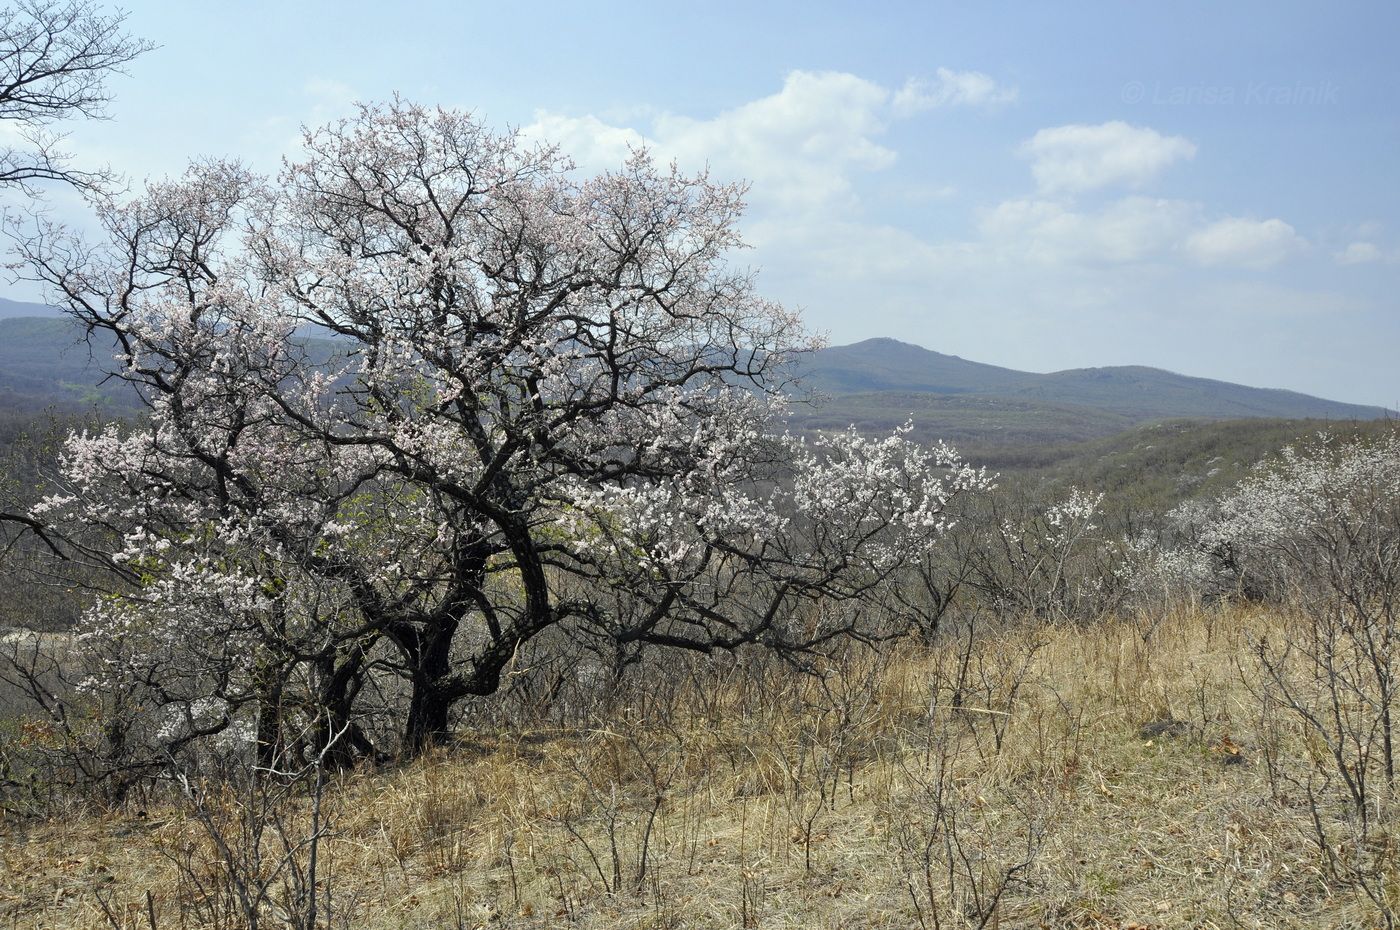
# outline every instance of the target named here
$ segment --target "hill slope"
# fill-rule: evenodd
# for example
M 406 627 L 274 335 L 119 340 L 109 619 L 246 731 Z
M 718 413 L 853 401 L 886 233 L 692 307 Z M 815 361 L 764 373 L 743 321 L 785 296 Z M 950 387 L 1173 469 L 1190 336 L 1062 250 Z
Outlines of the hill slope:
M 67 318 L 16 317 L 0 320 L 0 411 L 35 411 L 51 406 L 70 409 L 95 406 L 117 410 L 135 408 L 135 399 L 129 387 L 114 380 L 104 381 L 104 374 L 111 366 L 110 353 L 87 343 L 80 328 Z
M 1372 420 L 1388 416 L 1384 408 L 1337 402 L 1286 390 L 1257 388 L 1140 366 L 1076 369 L 1044 374 L 1024 372 L 965 360 L 890 339 L 873 339 L 852 345 L 833 347 L 808 355 L 795 368 L 805 387 L 826 398 L 816 408 L 800 408 L 795 419 L 802 429 L 831 429 L 854 425 L 866 430 L 885 430 L 911 419 L 920 438 L 940 437 L 977 446 L 1001 446 L 1082 440 L 1110 434 L 1136 424 L 1170 418 L 1217 419 L 1268 418 L 1342 420 Z
M 1076 442 L 1106 436 L 1142 423 L 1166 419 L 1308 418 L 1351 421 L 1385 418 L 1383 408 L 1341 403 L 1289 391 L 1255 388 L 1138 366 L 1079 369 L 1040 375 L 978 363 L 889 339 L 872 339 L 856 344 L 825 349 L 799 360 L 795 371 L 806 388 L 822 396 L 816 404 L 796 404 L 793 420 L 797 429 L 843 429 L 852 425 L 869 432 L 884 432 L 909 420 L 914 423 L 916 438 L 943 438 L 970 449 L 1000 450 L 1051 443 Z M 100 384 L 111 363 L 105 351 L 85 344 L 80 330 L 65 317 L 0 317 L 0 410 L 37 410 L 46 406 L 128 408 L 134 404 L 130 390 L 116 382 Z M 311 337 L 304 341 L 314 358 L 330 355 L 332 344 Z M 6 308 L 33 306 L 0 301 L 0 315 Z
M 974 393 L 1000 393 L 1032 385 L 1036 375 L 966 360 L 888 338 L 873 338 L 855 344 L 825 348 L 803 359 L 797 368 L 803 380 L 813 388 L 832 395 L 892 391 L 949 394 Z
M 55 318 L 61 315 L 61 311 L 54 307 L 44 304 L 18 301 L 0 298 L 0 320 L 22 317 L 34 317 Z

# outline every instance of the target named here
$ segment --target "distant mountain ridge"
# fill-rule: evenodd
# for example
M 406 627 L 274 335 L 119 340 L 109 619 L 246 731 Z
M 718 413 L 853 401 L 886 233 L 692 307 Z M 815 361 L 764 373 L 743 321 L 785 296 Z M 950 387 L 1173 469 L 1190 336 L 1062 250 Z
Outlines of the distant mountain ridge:
M 1210 419 L 1269 418 L 1366 421 L 1394 415 L 1382 408 L 1338 402 L 1290 391 L 1250 387 L 1140 366 L 1075 369 L 1041 375 L 975 362 L 885 337 L 848 345 L 827 348 L 798 359 L 794 367 L 801 386 L 826 398 L 818 405 L 796 404 L 792 425 L 805 431 L 852 427 L 880 433 L 912 420 L 918 439 L 945 439 L 970 447 L 1069 442 L 1098 438 L 1147 422 L 1179 418 Z M 85 344 L 79 327 L 50 307 L 44 315 L 6 316 L 38 305 L 0 300 L 0 409 L 35 410 L 46 406 L 133 409 L 137 401 L 129 387 L 116 380 L 102 381 L 111 361 L 101 349 Z M 330 342 L 312 355 L 328 354 Z
M 1038 374 L 974 362 L 885 337 L 820 350 L 803 358 L 796 368 L 801 381 L 810 389 L 830 397 L 825 405 L 799 414 L 805 425 L 831 429 L 845 417 L 861 428 L 884 428 L 912 418 L 919 433 L 932 432 L 954 439 L 994 440 L 998 432 L 1032 442 L 1085 439 L 1107 434 L 1141 422 L 1173 418 L 1220 419 L 1258 418 L 1371 420 L 1395 415 L 1384 408 L 1333 401 L 1287 390 L 1250 387 L 1217 380 L 1187 376 L 1142 365 L 1077 369 Z
M 32 317 L 55 318 L 61 316 L 62 311 L 55 307 L 46 304 L 17 301 L 4 298 L 0 298 L 0 320 L 24 317 Z
M 1028 383 L 1027 379 L 1037 377 L 1024 372 L 966 360 L 881 336 L 853 344 L 824 348 L 803 359 L 798 368 L 806 383 L 829 393 L 861 393 L 893 391 L 945 394 L 999 392 Z
M 37 411 L 49 407 L 73 410 L 96 407 L 113 411 L 134 410 L 138 404 L 134 392 L 125 382 L 104 377 L 112 365 L 111 353 L 86 342 L 81 328 L 69 318 L 55 317 L 0 317 L 0 411 Z

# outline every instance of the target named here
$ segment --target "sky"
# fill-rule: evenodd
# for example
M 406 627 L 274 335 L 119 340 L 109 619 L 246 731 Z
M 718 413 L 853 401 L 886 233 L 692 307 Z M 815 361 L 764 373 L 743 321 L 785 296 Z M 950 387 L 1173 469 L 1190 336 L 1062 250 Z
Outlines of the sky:
M 130 0 L 128 28 L 158 45 L 115 81 L 111 120 L 71 126 L 70 144 L 81 164 L 108 164 L 135 181 L 179 173 L 190 157 L 231 155 L 270 172 L 296 150 L 302 125 L 319 125 L 396 94 L 417 102 L 471 110 L 489 124 L 560 144 L 586 172 L 615 168 L 638 145 L 689 170 L 750 182 L 740 264 L 758 269 L 761 292 L 793 308 L 835 345 L 883 335 L 974 360 L 1037 372 L 1129 363 L 1361 403 L 1400 406 L 1400 54 L 1400 3 L 1290 3 L 664 3 L 282 2 L 195 3 Z M 80 223 L 81 205 L 57 191 L 53 210 Z M 41 296 L 17 283 L 5 295 L 20 300 Z

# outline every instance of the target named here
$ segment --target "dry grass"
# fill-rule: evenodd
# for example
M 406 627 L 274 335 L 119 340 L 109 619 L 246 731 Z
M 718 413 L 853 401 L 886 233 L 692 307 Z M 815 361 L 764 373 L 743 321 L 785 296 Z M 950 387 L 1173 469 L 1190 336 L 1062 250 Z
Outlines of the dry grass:
M 1308 806 L 1263 764 L 1266 747 L 1277 769 L 1305 765 L 1296 725 L 1261 720 L 1244 633 L 1282 622 L 1261 614 L 1177 615 L 1152 628 L 1122 620 L 1087 629 L 1022 629 L 980 640 L 965 661 L 957 643 L 852 661 L 820 681 L 771 669 L 702 677 L 644 712 L 620 713 L 595 730 L 485 734 L 401 771 L 355 773 L 337 782 L 328 800 L 333 834 L 322 850 L 333 926 L 369 927 L 816 928 L 890 927 L 978 925 L 974 887 L 1038 851 L 985 921 L 987 927 L 1374 927 L 1374 906 L 1357 890 L 1329 886 L 1308 836 Z M 0 927 L 196 927 L 189 874 L 218 877 L 210 846 L 193 818 L 173 808 L 7 825 L 0 837 Z M 966 855 L 951 881 L 945 868 L 950 837 Z M 1139 733 L 1143 723 L 1176 720 L 1151 739 Z M 925 876 L 920 849 L 932 837 L 932 867 Z

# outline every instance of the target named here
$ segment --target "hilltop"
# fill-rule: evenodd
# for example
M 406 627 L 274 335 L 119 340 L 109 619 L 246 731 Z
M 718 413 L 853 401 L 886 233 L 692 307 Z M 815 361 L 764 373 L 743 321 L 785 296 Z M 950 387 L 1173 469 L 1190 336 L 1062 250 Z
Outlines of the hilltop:
M 994 460 L 1017 457 L 1025 447 L 1091 441 L 1147 423 L 1173 419 L 1205 421 L 1254 418 L 1353 422 L 1386 418 L 1386 409 L 1323 399 L 1291 391 L 1251 387 L 1140 366 L 1089 368 L 1038 374 L 979 363 L 884 337 L 825 349 L 799 359 L 793 370 L 810 400 L 794 405 L 793 426 L 805 430 L 835 430 L 855 426 L 863 431 L 884 432 L 912 420 L 917 439 L 944 439 Z M 133 409 L 135 400 L 125 385 L 103 378 L 110 363 L 107 353 L 86 343 L 79 328 L 63 316 L 8 316 L 12 309 L 38 306 L 0 300 L 0 411 L 36 411 L 48 406 L 70 409 L 96 407 L 114 412 Z M 331 343 L 308 338 L 314 356 L 328 353 Z
M 1139 366 L 1083 368 L 1040 374 L 979 363 L 884 337 L 823 349 L 802 359 L 797 371 L 803 384 L 822 397 L 816 406 L 799 408 L 798 423 L 805 428 L 832 429 L 853 424 L 864 430 L 885 430 L 911 419 L 920 438 L 942 438 L 965 445 L 1007 447 L 1029 444 L 1079 441 L 1106 436 L 1142 423 L 1170 419 L 1220 420 L 1254 418 L 1359 421 L 1387 418 L 1385 408 L 1340 402 L 1286 390 L 1253 387 Z
M 0 321 L 20 317 L 56 318 L 62 314 L 58 308 L 46 304 L 18 301 L 4 298 L 0 298 Z

